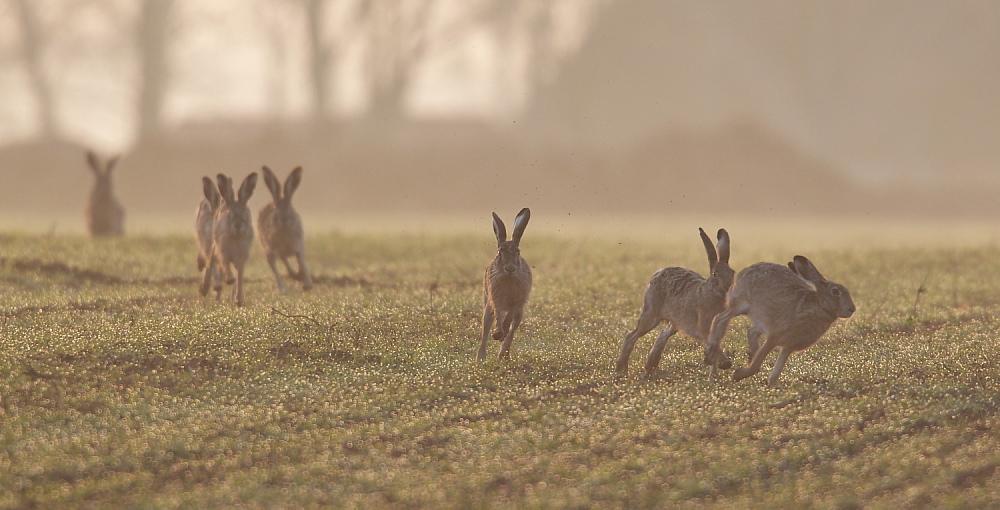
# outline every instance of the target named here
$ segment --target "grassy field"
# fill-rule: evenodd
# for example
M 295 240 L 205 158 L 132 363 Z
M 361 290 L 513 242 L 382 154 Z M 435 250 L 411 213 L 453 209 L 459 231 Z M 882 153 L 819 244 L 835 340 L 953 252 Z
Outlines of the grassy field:
M 681 265 L 705 272 L 707 265 L 694 223 L 679 237 L 606 236 L 600 229 L 528 229 L 521 249 L 535 272 L 535 290 L 509 361 L 474 362 L 481 311 L 481 273 L 496 250 L 487 222 L 480 231 L 435 235 L 349 230 L 315 234 L 307 245 L 318 286 L 308 294 L 295 287 L 280 296 L 255 245 L 245 309 L 198 296 L 191 235 L 134 235 L 114 240 L 91 240 L 76 235 L 0 234 L 0 507 L 384 507 L 660 507 L 687 506 L 863 508 L 893 507 L 982 508 L 1000 503 L 1000 337 L 1000 243 L 993 233 L 950 245 L 920 237 L 920 227 L 878 244 L 850 230 L 820 235 L 751 236 L 732 226 L 734 269 L 762 260 L 785 262 L 798 252 L 810 257 L 826 276 L 849 287 L 859 308 L 853 319 L 838 321 L 815 347 L 791 357 L 775 390 L 765 386 L 773 355 L 760 374 L 743 381 L 708 381 L 700 347 L 682 334 L 670 339 L 657 378 L 643 381 L 638 375 L 656 331 L 638 341 L 628 377 L 616 379 L 611 371 L 622 336 L 634 326 L 647 278 L 659 267 Z M 745 364 L 744 318 L 734 322 L 724 345 L 739 367 Z

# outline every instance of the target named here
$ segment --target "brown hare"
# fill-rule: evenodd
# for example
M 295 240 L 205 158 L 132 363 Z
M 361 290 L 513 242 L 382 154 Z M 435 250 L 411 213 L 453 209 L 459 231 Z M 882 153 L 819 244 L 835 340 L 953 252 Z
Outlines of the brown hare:
M 730 256 L 730 239 L 726 230 L 720 229 L 717 234 L 718 244 L 716 249 L 708 235 L 699 227 L 700 235 L 705 247 L 709 264 L 710 274 L 707 279 L 693 271 L 678 267 L 670 267 L 659 270 L 652 276 L 646 289 L 642 308 L 637 327 L 626 335 L 622 343 L 615 371 L 621 374 L 627 373 L 629 358 L 636 340 L 655 328 L 662 321 L 668 321 L 667 326 L 660 334 L 646 358 L 645 371 L 647 376 L 652 375 L 658 366 L 667 340 L 679 330 L 703 342 L 707 341 L 714 317 L 725 308 L 725 297 L 733 281 L 735 273 L 728 264 Z M 728 369 L 732 364 L 730 360 L 722 358 L 711 367 L 710 378 L 714 377 L 717 367 Z
M 735 381 L 757 374 L 767 355 L 776 347 L 781 348 L 768 381 L 769 386 L 775 386 L 782 369 L 791 353 L 810 347 L 823 335 L 837 318 L 849 318 L 857 310 L 847 288 L 824 278 L 807 257 L 797 255 L 787 266 L 764 262 L 751 265 L 740 272 L 728 296 L 726 309 L 715 318 L 706 350 L 706 364 L 721 356 L 720 344 L 732 317 L 747 314 L 752 324 L 747 336 L 750 365 L 736 370 L 732 376 Z M 766 337 L 764 344 L 760 345 L 761 335 Z
M 290 277 L 301 281 L 305 290 L 310 290 L 314 284 L 305 262 L 303 225 L 299 215 L 291 203 L 293 195 L 300 185 L 303 171 L 301 167 L 296 167 L 287 178 L 282 188 L 276 176 L 266 165 L 262 169 L 263 180 L 271 193 L 273 201 L 262 208 L 258 216 L 258 227 L 261 243 L 268 263 L 276 278 L 279 292 L 284 292 L 285 288 L 283 280 L 276 265 L 276 259 L 280 259 L 287 270 Z M 288 260 L 292 255 L 296 258 L 299 271 L 295 274 Z
M 208 177 L 202 177 L 204 197 L 201 201 L 196 212 L 195 227 L 196 238 L 198 246 L 197 264 L 199 272 L 205 270 L 209 265 L 214 244 L 213 234 L 215 218 L 221 199 L 215 183 Z M 222 282 L 220 268 L 213 266 L 211 277 L 211 281 L 205 280 L 200 289 L 201 296 L 207 295 L 210 284 L 215 289 L 217 299 L 221 296 Z
M 87 150 L 86 160 L 95 178 L 95 182 L 86 206 L 86 219 L 88 231 L 91 236 L 118 236 L 124 234 L 124 209 L 113 194 L 112 181 L 112 171 L 119 158 L 115 157 L 109 159 L 103 166 L 96 153 Z
M 231 266 L 235 271 L 235 285 L 232 292 L 232 298 L 238 307 L 244 306 L 244 285 L 245 267 L 253 241 L 254 233 L 251 214 L 248 203 L 256 187 L 258 176 L 255 171 L 245 178 L 239 190 L 238 195 L 234 193 L 232 179 L 223 174 L 218 174 L 217 179 L 218 188 L 222 201 L 216 213 L 213 228 L 213 247 L 202 285 L 206 292 L 216 269 L 226 272 L 227 277 L 226 283 L 233 283 L 230 271 Z
M 515 331 L 519 327 L 532 286 L 532 275 L 530 267 L 520 254 L 519 243 L 530 218 L 530 210 L 524 207 L 516 216 L 511 240 L 507 240 L 506 227 L 499 217 L 493 212 L 493 226 L 498 245 L 498 253 L 486 269 L 484 277 L 484 294 L 483 333 L 477 358 L 480 362 L 485 360 L 489 338 L 502 341 L 499 358 L 504 359 L 508 358 Z M 491 336 L 490 331 L 494 318 L 496 322 L 496 329 Z

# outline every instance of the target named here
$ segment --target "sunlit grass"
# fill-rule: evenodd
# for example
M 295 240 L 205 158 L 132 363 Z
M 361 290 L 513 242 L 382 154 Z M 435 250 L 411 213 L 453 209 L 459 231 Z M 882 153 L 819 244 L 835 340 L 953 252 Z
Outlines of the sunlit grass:
M 309 294 L 294 285 L 280 296 L 256 246 L 250 266 L 246 308 L 198 296 L 193 241 L 187 234 L 140 234 L 113 240 L 27 233 L 0 236 L 0 506 L 290 506 L 559 507 L 608 506 L 657 507 L 710 503 L 739 507 L 984 507 L 1000 499 L 997 338 L 1000 278 L 1000 241 L 964 226 L 961 242 L 916 243 L 910 231 L 876 231 L 830 230 L 819 236 L 708 223 L 663 228 L 662 235 L 640 236 L 638 224 L 615 231 L 605 220 L 533 224 L 521 246 L 535 273 L 535 288 L 509 361 L 474 362 L 482 306 L 481 273 L 496 248 L 487 222 L 483 229 L 322 229 L 309 240 L 309 256 L 318 284 Z M 620 341 L 637 318 L 646 281 L 656 269 L 672 264 L 707 270 L 696 227 L 730 229 L 734 268 L 760 260 L 786 261 L 797 252 L 809 256 L 826 276 L 849 287 L 860 309 L 853 318 L 837 322 L 815 347 L 791 357 L 777 389 L 766 388 L 764 373 L 740 382 L 708 381 L 699 346 L 681 334 L 669 340 L 657 378 L 644 382 L 637 374 L 656 331 L 639 340 L 628 377 L 617 380 L 611 371 Z M 735 320 L 724 345 L 739 366 L 745 362 L 744 319 Z

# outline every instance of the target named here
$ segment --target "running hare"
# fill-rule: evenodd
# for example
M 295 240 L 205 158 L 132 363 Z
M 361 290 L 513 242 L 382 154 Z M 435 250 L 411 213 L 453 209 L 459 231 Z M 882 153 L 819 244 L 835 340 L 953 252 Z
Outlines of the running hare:
M 498 253 L 486 269 L 484 277 L 484 302 L 482 339 L 477 358 L 480 362 L 485 360 L 491 326 L 495 317 L 496 329 L 492 334 L 492 338 L 503 342 L 498 356 L 502 359 L 509 358 L 509 353 L 515 332 L 523 318 L 524 308 L 529 296 L 532 284 L 532 274 L 529 264 L 520 256 L 519 243 L 530 218 L 530 210 L 524 207 L 516 216 L 511 240 L 507 240 L 506 227 L 499 217 L 493 212 L 493 226 L 498 244 Z
M 86 206 L 86 220 L 89 233 L 93 236 L 118 236 L 124 233 L 124 209 L 115 197 L 112 188 L 112 171 L 118 159 L 117 157 L 110 158 L 103 166 L 96 154 L 89 150 L 86 154 L 87 162 L 95 177 L 95 183 Z
M 653 375 L 658 365 L 667 341 L 676 332 L 681 331 L 705 343 L 708 338 L 713 318 L 725 308 L 726 293 L 732 284 L 735 274 L 728 264 L 730 255 L 730 238 L 725 228 L 717 232 L 718 252 L 707 234 L 699 228 L 700 235 L 705 247 L 711 275 L 706 279 L 694 271 L 678 267 L 670 267 L 659 270 L 651 278 L 645 292 L 643 307 L 637 327 L 626 335 L 622 343 L 616 369 L 621 374 L 627 373 L 629 358 L 636 340 L 653 329 L 662 321 L 668 321 L 666 328 L 661 332 L 646 359 L 645 370 L 646 376 Z M 724 357 L 711 365 L 710 378 L 714 377 L 718 366 L 726 370 L 732 366 L 732 362 Z
M 286 179 L 283 190 L 276 176 L 268 167 L 264 165 L 262 172 L 264 181 L 271 193 L 273 201 L 260 210 L 258 218 L 258 227 L 261 243 L 268 263 L 276 278 L 279 292 L 284 292 L 285 288 L 283 280 L 276 266 L 276 258 L 281 260 L 291 278 L 301 280 L 304 290 L 310 290 L 313 285 L 310 273 L 305 263 L 304 246 L 304 233 L 301 219 L 291 202 L 293 195 L 300 185 L 303 171 L 301 167 L 296 167 Z M 299 270 L 296 274 L 288 261 L 288 257 L 296 257 Z
M 253 241 L 254 233 L 252 222 L 252 216 L 247 203 L 253 193 L 259 176 L 254 172 L 245 178 L 238 192 L 238 196 L 234 193 L 232 179 L 223 174 L 218 174 L 217 178 L 218 188 L 223 202 L 216 213 L 213 229 L 213 250 L 202 286 L 207 291 L 214 270 L 226 271 L 227 283 L 233 283 L 229 267 L 234 268 L 236 273 L 235 284 L 232 294 L 237 306 L 244 306 L 243 290 L 245 267 Z
M 214 182 L 208 177 L 202 178 L 204 196 L 199 205 L 196 213 L 195 226 L 196 238 L 198 246 L 197 266 L 199 271 L 204 271 L 210 262 L 214 241 L 213 236 L 215 216 L 219 206 L 221 198 Z M 221 296 L 222 281 L 219 267 L 213 267 L 210 282 L 206 280 L 199 289 L 202 296 L 206 295 L 211 284 L 216 292 L 217 299 Z
M 752 323 L 747 336 L 750 365 L 736 370 L 732 376 L 735 381 L 757 374 L 767 355 L 776 347 L 782 347 L 768 380 L 769 386 L 775 386 L 782 369 L 790 354 L 810 347 L 823 335 L 837 318 L 849 318 L 857 310 L 848 291 L 843 285 L 826 280 L 805 256 L 796 256 L 787 266 L 763 262 L 747 267 L 739 273 L 727 299 L 727 308 L 715 318 L 706 350 L 706 364 L 721 355 L 720 343 L 732 318 L 745 314 L 749 316 Z M 761 335 L 766 336 L 765 344 L 760 346 Z

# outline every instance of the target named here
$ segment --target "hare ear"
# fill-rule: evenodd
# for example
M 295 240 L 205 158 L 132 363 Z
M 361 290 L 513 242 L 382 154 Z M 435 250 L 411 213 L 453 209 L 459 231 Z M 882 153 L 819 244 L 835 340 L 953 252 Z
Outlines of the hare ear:
M 798 272 L 793 262 L 790 262 L 787 264 L 789 268 L 794 274 L 798 275 Z
M 105 174 L 110 175 L 113 169 L 121 156 L 115 156 L 108 160 L 105 166 Z
M 213 181 L 208 177 L 206 176 L 202 178 L 203 184 L 203 192 L 205 197 L 209 202 L 213 209 L 217 207 L 220 199 L 219 193 Z
M 257 184 L 258 175 L 255 171 L 245 178 L 240 188 L 238 196 L 240 202 L 246 203 L 251 197 Z
M 94 174 L 98 176 L 102 175 L 102 171 L 99 159 L 95 153 L 91 151 L 87 151 L 86 155 L 86 159 L 89 166 Z
M 730 238 L 728 232 L 724 229 L 719 229 L 717 236 L 718 241 L 717 246 L 719 260 L 724 263 L 728 264 L 730 257 Z
M 286 179 L 284 186 L 284 197 L 290 201 L 292 196 L 298 188 L 301 182 L 303 170 L 301 166 L 297 166 Z
M 796 255 L 793 260 L 792 264 L 794 264 L 795 272 L 805 279 L 814 283 L 821 283 L 827 281 L 816 268 L 811 261 L 805 257 L 800 255 Z
M 512 235 L 512 240 L 519 242 L 530 219 L 530 212 L 529 208 L 523 208 L 516 216 L 514 222 L 514 229 Z
M 493 218 L 493 227 L 497 241 L 498 241 L 498 245 L 506 241 L 506 228 L 503 222 L 497 215 L 494 211 L 492 214 Z
M 710 266 L 713 266 L 719 261 L 715 246 L 709 236 L 705 232 L 702 228 L 699 228 L 699 232 L 704 245 Z
M 218 190 L 222 199 L 226 204 L 226 205 L 231 207 L 236 202 L 231 179 L 227 176 L 221 173 L 217 175 L 217 180 Z
M 262 167 L 262 172 L 264 183 L 270 191 L 275 202 L 281 200 L 282 194 L 280 184 L 273 172 L 266 165 Z

